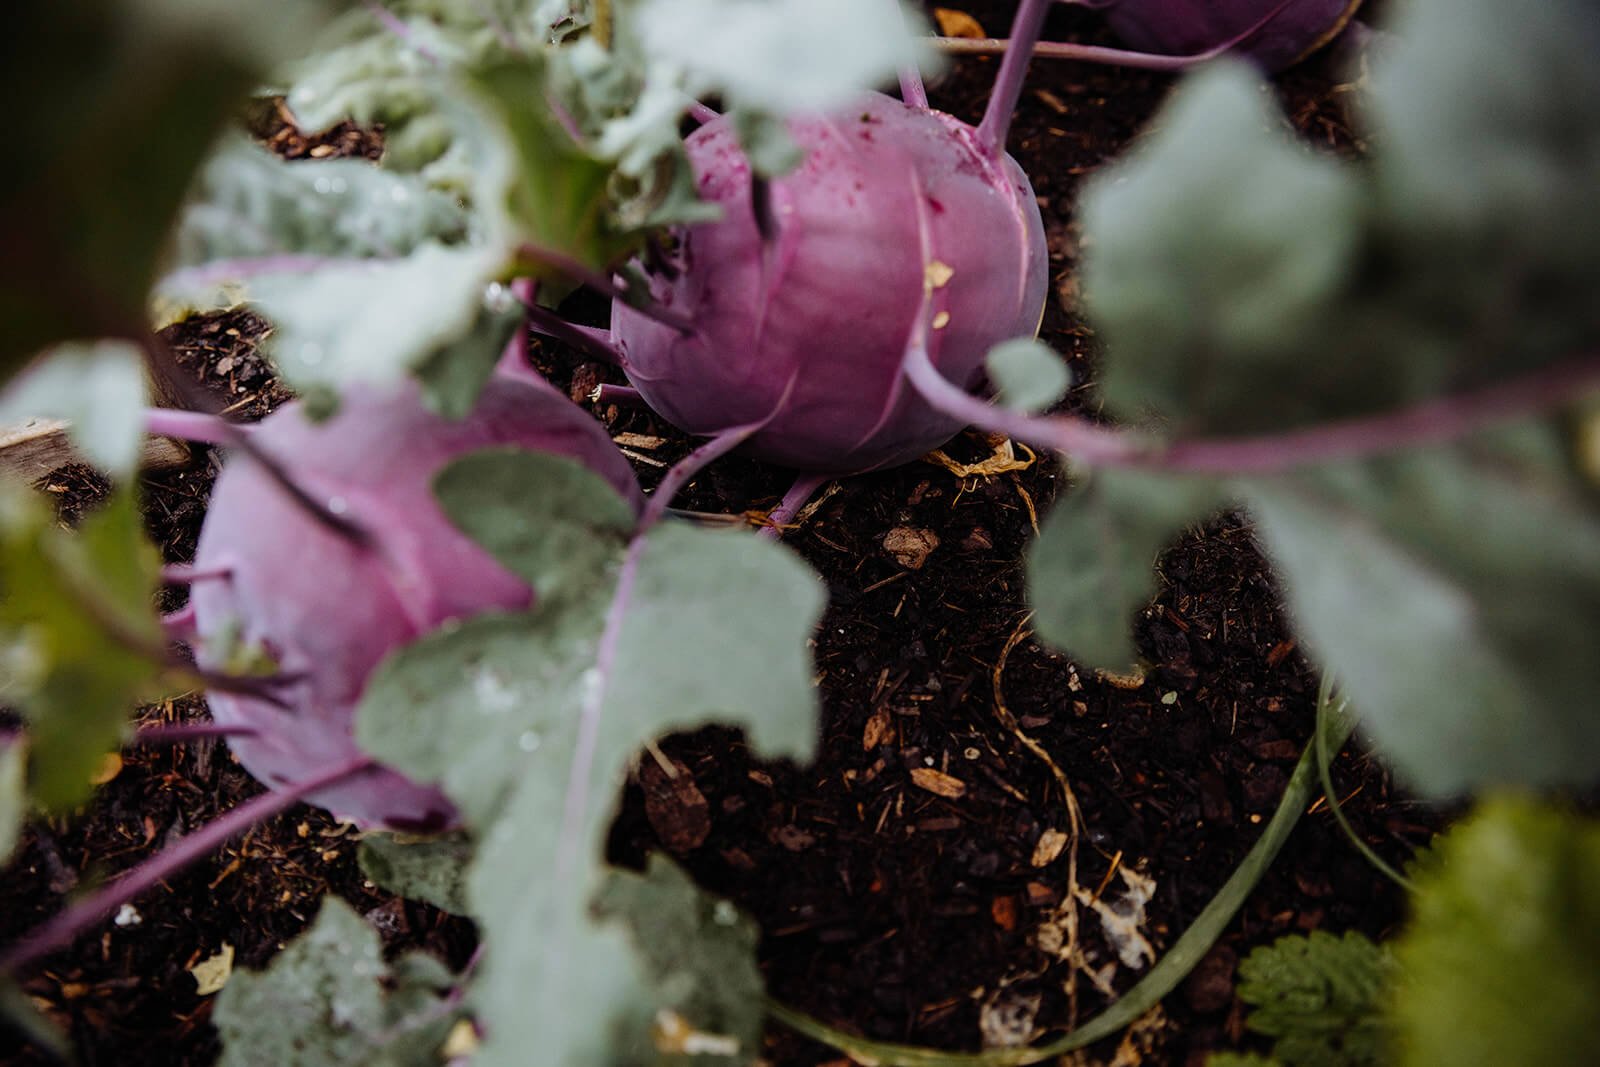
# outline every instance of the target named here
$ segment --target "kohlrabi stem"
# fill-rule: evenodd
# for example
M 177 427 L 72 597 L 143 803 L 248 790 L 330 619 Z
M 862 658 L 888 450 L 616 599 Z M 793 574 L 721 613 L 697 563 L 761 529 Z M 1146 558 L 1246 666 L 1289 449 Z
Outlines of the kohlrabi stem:
M 13 974 L 59 949 L 133 899 L 220 847 L 229 839 L 296 805 L 303 797 L 368 772 L 376 765 L 368 757 L 360 757 L 296 784 L 256 797 L 190 834 L 40 926 L 0 955 L 0 973 Z
M 179 642 L 192 645 L 199 638 L 196 611 L 192 601 L 180 608 L 161 616 L 160 620 L 164 635 L 169 642 Z
M 689 117 L 702 126 L 721 117 L 719 112 L 698 100 L 690 100 L 687 109 Z
M 1267 14 L 1233 37 L 1205 51 L 1184 55 L 1172 55 L 1139 52 L 1110 47 L 1058 42 L 1033 42 L 1031 58 L 1050 58 L 1168 72 L 1180 71 L 1218 57 L 1248 41 L 1287 7 L 1292 0 L 1282 0 Z M 1015 33 L 1011 39 L 935 38 L 932 44 L 942 52 L 953 55 L 1010 55 L 1017 50 L 1018 40 Z
M 766 426 L 785 409 L 793 393 L 798 378 L 797 374 L 791 376 L 772 410 L 759 420 L 721 431 L 675 464 L 669 469 L 648 499 L 635 534 L 639 538 L 664 516 L 673 499 L 705 466 L 736 448 L 754 434 Z
M 166 564 L 161 569 L 161 579 L 165 584 L 180 585 L 188 585 L 202 581 L 229 579 L 233 573 L 233 567 L 215 567 L 207 569 L 197 568 L 190 564 Z
M 224 726 L 213 722 L 149 726 L 137 729 L 131 739 L 131 744 L 148 745 L 181 744 L 194 740 L 236 737 L 253 737 L 259 733 L 253 726 Z
M 655 489 L 647 502 L 637 531 L 640 535 L 663 518 L 672 499 L 707 465 L 740 445 L 770 420 L 736 427 L 719 433 L 704 444 L 698 447 L 669 469 Z
M 1075 416 L 1032 417 L 990 404 L 970 395 L 945 379 L 933 365 L 924 344 L 914 343 L 907 348 L 903 370 L 911 385 L 934 409 L 989 432 L 1001 433 L 1021 441 L 1063 452 L 1074 460 L 1090 465 L 1131 465 L 1136 458 L 1147 457 L 1159 448 L 1159 442 L 1124 431 L 1099 425 Z
M 192 443 L 223 447 L 231 446 L 251 431 L 217 415 L 174 408 L 146 408 L 144 414 L 144 423 L 147 434 L 175 438 Z
M 643 301 L 636 303 L 629 299 L 630 291 L 627 286 L 565 253 L 524 243 L 518 250 L 519 257 L 526 261 L 551 267 L 609 298 L 622 300 L 641 314 L 686 335 L 693 334 L 695 330 L 692 321 L 679 313 L 655 303 L 647 293 Z
M 260 675 L 244 675 L 210 670 L 179 661 L 173 660 L 167 664 L 173 669 L 191 675 L 201 683 L 204 688 L 251 698 L 270 704 L 282 710 L 290 711 L 294 706 L 274 691 L 279 687 L 303 681 L 304 675 L 300 673 L 280 673 Z
M 611 340 L 607 331 L 570 323 L 554 312 L 529 300 L 522 302 L 528 325 L 537 332 L 561 341 L 595 359 L 613 366 L 622 366 L 622 352 Z M 516 369 L 507 366 L 504 360 L 499 368 L 518 376 Z M 522 365 L 531 373 L 535 373 L 524 358 Z
M 914 55 L 907 58 L 898 71 L 898 79 L 902 100 L 908 107 L 927 110 L 928 102 L 924 83 Z M 909 27 L 905 26 L 904 11 L 898 4 L 898 0 L 875 0 L 880 3 L 887 2 L 894 11 L 901 16 L 902 28 L 909 34 Z
M 909 64 L 899 69 L 898 78 L 902 100 L 907 106 L 921 110 L 928 109 L 928 100 L 925 87 L 919 71 L 915 66 Z
M 815 493 L 830 480 L 830 475 L 800 474 L 786 492 L 778 505 L 767 514 L 765 523 L 758 532 L 759 536 L 774 540 L 780 539 L 784 534 L 786 526 L 791 523 Z
M 1005 54 L 983 117 L 975 134 L 979 150 L 988 158 L 995 159 L 1004 153 L 1007 134 L 1018 101 L 1033 47 L 1037 43 L 1051 0 L 1022 0 L 1011 28 L 1011 39 L 1019 46 Z
M 647 404 L 638 390 L 631 387 L 602 382 L 590 393 L 588 399 L 595 404 L 615 405 L 626 408 L 647 408 Z
M 1427 400 L 1402 410 L 1338 421 L 1277 434 L 1235 438 L 1205 438 L 1164 444 L 1147 434 L 1101 426 L 1077 416 L 1032 417 L 998 408 L 969 395 L 943 378 L 930 361 L 924 346 L 909 346 L 903 370 L 915 389 L 934 408 L 983 429 L 1057 451 L 1089 466 L 1130 467 L 1166 472 L 1213 475 L 1272 474 L 1314 464 L 1358 459 L 1410 448 L 1446 443 L 1509 421 L 1538 415 L 1600 389 L 1600 354 L 1592 354 L 1479 390 Z

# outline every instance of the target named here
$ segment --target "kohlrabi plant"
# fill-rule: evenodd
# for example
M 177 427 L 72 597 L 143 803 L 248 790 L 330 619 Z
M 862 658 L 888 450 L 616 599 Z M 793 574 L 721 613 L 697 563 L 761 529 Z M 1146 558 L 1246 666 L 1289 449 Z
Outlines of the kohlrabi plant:
M 744 445 L 749 454 L 807 473 L 841 475 L 906 463 L 941 445 L 961 428 L 961 420 L 937 412 L 903 387 L 899 355 L 917 327 L 926 291 L 932 290 L 938 308 L 928 341 L 933 359 L 952 380 L 974 382 L 987 350 L 1006 339 L 1034 334 L 1042 312 L 1047 276 L 1043 226 L 1031 185 L 1002 146 L 1025 60 L 1005 65 L 985 123 L 976 130 L 919 102 L 873 94 L 849 101 L 828 115 L 791 119 L 787 130 L 804 156 L 792 172 L 769 180 L 758 175 L 741 149 L 736 126 L 724 116 L 701 127 L 685 142 L 702 200 L 720 207 L 720 218 L 676 230 L 659 260 L 646 266 L 652 301 L 676 320 L 668 322 L 616 301 L 611 326 L 617 360 L 647 404 L 677 426 L 702 436 L 766 417 L 765 425 Z
M 312 1063 L 436 1062 L 443 1027 L 469 1014 L 477 1066 L 756 1063 L 766 1013 L 874 1063 L 1040 1063 L 1118 1031 L 1160 1001 L 1215 940 L 1317 792 L 1310 751 L 1239 873 L 1124 999 L 1053 1043 L 971 1060 L 865 1041 L 762 1001 L 751 926 L 661 862 L 641 876 L 608 869 L 604 842 L 623 779 L 663 733 L 726 720 L 763 753 L 807 758 L 816 737 L 808 642 L 824 600 L 819 581 L 782 546 L 677 520 L 669 505 L 705 465 L 739 447 L 801 474 L 774 517 L 790 516 L 821 478 L 906 463 L 971 423 L 1062 452 L 1074 479 L 1028 555 L 1035 628 L 1081 663 L 1121 667 L 1138 657 L 1128 618 L 1149 599 L 1152 559 L 1181 527 L 1241 504 L 1282 580 L 1298 635 L 1408 782 L 1431 794 L 1594 781 L 1600 747 L 1592 634 L 1600 617 L 1600 522 L 1595 509 L 1600 263 L 1600 14 L 1587 0 L 1394 0 L 1396 40 L 1374 60 L 1356 105 L 1371 153 L 1355 163 L 1322 157 L 1285 134 L 1260 78 L 1338 33 L 1356 3 L 1097 3 L 1146 67 L 1173 68 L 1236 51 L 1180 87 L 1148 138 L 1089 183 L 1079 212 L 1086 315 L 1104 344 L 1100 415 L 1026 415 L 975 396 L 986 371 L 1005 403 L 1042 411 L 1063 391 L 1064 367 L 1032 339 L 1047 291 L 1045 237 L 1028 178 L 1005 151 L 1006 131 L 1049 3 L 1023 0 L 984 118 L 975 129 L 927 108 L 905 12 L 886 0 L 395 0 L 350 7 L 318 38 L 214 54 L 217 77 L 177 76 L 218 15 L 189 23 L 169 0 L 104 3 L 91 54 L 164 92 L 127 96 L 51 71 L 55 114 L 0 201 L 30 265 L 8 273 L 0 374 L 43 345 L 57 345 L 10 397 L 76 414 L 86 449 L 131 485 L 141 361 L 172 372 L 172 358 L 142 320 L 247 302 L 273 322 L 266 352 L 302 401 L 253 428 L 167 410 L 151 426 L 229 449 L 195 559 L 164 577 L 189 584 L 191 604 L 163 624 L 151 605 L 163 575 L 127 488 L 71 533 L 23 489 L 0 491 L 0 696 L 24 724 L 0 730 L 0 856 L 14 843 L 24 806 L 60 811 L 82 801 L 97 760 L 128 735 L 129 707 L 183 685 L 205 686 L 214 720 L 142 740 L 221 733 L 269 790 L 72 905 L 0 954 L 0 974 L 16 975 L 226 839 L 305 798 L 370 828 L 458 830 L 420 843 L 373 836 L 368 870 L 388 887 L 462 910 L 484 945 L 464 974 L 381 956 L 370 929 L 334 904 L 271 973 L 230 986 L 215 1013 L 238 1065 L 307 1053 Z M 598 423 L 537 379 L 518 337 L 530 325 L 615 364 L 662 417 L 710 440 L 670 467 L 647 497 Z M 308 126 L 349 119 L 385 127 L 384 159 L 282 161 L 240 136 L 197 147 L 266 60 L 294 54 L 269 82 Z M 571 326 L 553 307 L 580 285 L 613 299 L 609 328 Z M 58 134 L 117 130 L 98 168 Z M 61 12 L 41 41 L 75 43 L 84 14 Z M 1424 913 L 1410 952 L 1421 953 L 1453 915 Z M 303 1024 L 304 1048 L 285 1038 L 266 1002 Z M 1353 726 L 1342 717 L 1318 735 L 1336 749 Z M 85 211 L 81 241 L 61 212 Z M 900 75 L 900 99 L 871 92 Z
M 212 692 L 208 707 L 242 764 L 269 787 L 293 786 L 364 756 L 353 736 L 355 711 L 374 667 L 396 650 L 438 629 L 487 612 L 516 612 L 536 607 L 534 590 L 448 521 L 433 497 L 433 479 L 449 462 L 472 451 L 501 447 L 568 459 L 603 478 L 636 513 L 642 500 L 628 463 L 595 421 L 549 386 L 499 376 L 487 385 L 466 417 L 453 421 L 428 411 L 414 385 L 347 392 L 336 414 L 320 423 L 309 420 L 298 403 L 278 410 L 257 426 L 236 429 L 162 411 L 151 415 L 152 426 L 225 446 L 232 435 L 249 436 L 250 450 L 231 460 L 215 485 L 194 561 L 173 576 L 190 585 L 190 604 L 168 625 L 194 644 L 198 664 L 219 671 L 251 655 L 269 660 L 280 681 L 265 693 Z M 443 794 L 381 767 L 307 795 L 307 800 L 366 827 L 435 832 L 455 825 L 456 813 Z

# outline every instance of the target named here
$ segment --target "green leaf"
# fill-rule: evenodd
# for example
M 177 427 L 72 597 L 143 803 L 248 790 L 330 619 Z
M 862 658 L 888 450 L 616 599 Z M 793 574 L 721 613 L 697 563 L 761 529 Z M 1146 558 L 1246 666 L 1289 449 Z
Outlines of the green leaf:
M 630 506 L 605 479 L 576 460 L 566 456 L 509 448 L 478 451 L 449 465 L 435 477 L 434 489 L 443 507 L 459 527 L 532 586 L 541 605 L 573 592 L 594 588 L 620 556 L 638 519 Z M 530 522 L 528 515 L 504 504 L 536 494 L 539 522 Z
M 1061 356 L 1045 345 L 1031 338 L 1019 338 L 1001 343 L 990 350 L 986 358 L 987 372 L 997 390 L 999 403 L 1009 408 L 1027 412 L 1041 412 L 1057 403 L 1071 386 L 1071 375 Z
M 66 344 L 44 354 L 0 395 L 0 423 L 25 421 L 30 418 L 66 419 L 72 440 L 90 462 L 110 474 L 123 477 L 134 473 L 144 435 L 143 414 L 147 394 L 143 358 L 137 347 L 128 342 L 106 341 L 90 344 Z
M 0 224 L 8 245 L 0 273 L 0 381 L 27 356 L 54 342 L 141 330 L 147 291 L 175 210 L 196 166 L 220 125 L 267 66 L 290 52 L 319 19 L 320 4 L 301 0 L 265 7 L 222 0 L 94 0 L 65 4 L 29 0 L 8 13 L 8 28 L 0 44 L 0 88 L 6 99 L 28 102 L 11 114 L 0 165 Z
M 1533 425 L 1473 439 L 1458 446 L 1240 483 L 1268 553 L 1279 569 L 1298 630 L 1316 657 L 1331 671 L 1381 748 L 1417 787 L 1434 794 L 1450 794 L 1492 783 L 1587 784 L 1600 769 L 1600 720 L 1590 712 L 1600 675 L 1591 645 L 1600 619 L 1600 520 L 1591 491 L 1576 478 L 1555 431 Z
M 89 793 L 91 779 L 106 753 L 117 746 L 133 705 L 158 678 L 166 644 L 152 606 L 159 564 L 154 548 L 145 539 L 131 491 L 119 490 L 103 508 L 87 517 L 77 532 L 59 529 L 40 500 L 23 490 L 0 484 L 0 652 L 13 674 L 6 696 L 29 721 L 33 795 L 41 806 L 58 809 L 74 805 Z
M 552 573 L 553 548 L 517 529 L 543 530 L 550 519 L 561 545 L 586 526 L 612 548 L 609 562 L 583 555 L 572 576 L 559 577 L 565 593 L 521 616 L 485 616 L 423 639 L 385 662 L 370 681 L 357 720 L 357 739 L 376 757 L 421 780 L 440 782 L 479 834 L 480 848 L 467 880 L 470 910 L 491 947 L 471 996 L 489 1034 L 479 1054 L 481 1064 L 521 1064 L 529 1047 L 569 1067 L 654 1062 L 649 1027 L 658 1004 L 620 933 L 596 925 L 588 906 L 603 869 L 604 839 L 624 773 L 643 745 L 664 733 L 713 721 L 739 723 L 763 752 L 809 756 L 817 728 L 806 641 L 820 613 L 823 592 L 814 576 L 785 549 L 753 537 L 666 525 L 624 547 L 615 534 L 624 520 L 614 496 L 549 464 L 538 482 L 518 473 L 518 461 L 501 455 L 471 460 L 484 483 L 473 492 L 472 478 L 446 474 L 442 502 L 455 521 L 481 535 L 506 566 L 537 581 Z M 712 1034 L 717 1026 L 688 1018 L 690 1029 Z
M 1600 967 L 1600 823 L 1521 796 L 1491 797 L 1442 838 L 1417 872 L 1418 886 L 1411 923 L 1394 947 L 1402 978 L 1395 986 L 1392 1014 L 1400 1065 L 1470 1067 L 1518 1063 L 1575 1066 L 1590 1063 L 1600 1042 Z
M 1136 655 L 1130 632 L 1131 616 L 1155 594 L 1154 564 L 1159 553 L 1188 525 L 1203 519 L 1223 502 L 1222 487 L 1210 480 L 1110 469 L 1094 472 L 1086 486 L 1062 498 L 1047 519 L 1029 551 L 1027 565 L 1028 599 L 1034 610 L 1034 625 L 1041 638 L 1066 650 L 1082 663 L 1116 669 L 1131 665 Z
M 1274 1058 L 1253 1053 L 1222 1052 L 1210 1055 L 1205 1061 L 1205 1067 L 1286 1067 L 1280 1061 Z
M 761 930 L 731 903 L 707 894 L 671 860 L 658 853 L 650 855 L 644 875 L 618 870 L 608 875 L 595 900 L 594 909 L 599 920 L 624 924 L 641 959 L 659 1013 L 655 1037 L 658 1064 L 685 1067 L 697 1064 L 746 1064 L 754 1061 L 760 1050 L 765 1017 L 763 998 L 765 984 L 755 958 Z
M 1325 392 L 1307 390 L 1333 376 L 1305 351 L 1307 336 L 1325 328 L 1328 305 L 1343 294 L 1359 248 L 1362 191 L 1354 173 L 1336 161 L 1316 156 L 1291 139 L 1260 76 L 1241 63 L 1220 63 L 1190 77 L 1164 113 L 1154 135 L 1128 159 L 1097 176 L 1084 193 L 1082 211 L 1087 241 L 1083 269 L 1088 310 L 1109 345 L 1103 387 L 1108 407 L 1135 419 L 1152 410 L 1187 432 L 1230 432 L 1293 423 L 1330 404 Z
M 0 864 L 4 864 L 17 844 L 27 812 L 26 779 L 26 745 L 22 735 L 0 732 Z
M 326 896 L 314 925 L 277 956 L 265 972 L 236 971 L 218 997 L 212 1019 L 223 1037 L 222 1067 L 341 1067 L 357 1063 L 374 1067 L 438 1067 L 439 1048 L 459 1012 L 441 998 L 451 979 L 441 966 L 418 967 L 414 956 L 392 968 L 384 962 L 380 937 L 348 904 Z
M 558 253 L 594 269 L 610 267 L 635 245 L 636 236 L 616 230 L 609 187 L 614 165 L 593 155 L 571 137 L 547 106 L 529 106 L 528 101 L 543 101 L 549 92 L 544 65 L 525 60 L 505 63 L 474 72 L 472 85 L 504 128 L 517 166 L 506 204 L 509 221 L 519 237 L 545 252 Z M 546 262 L 535 258 L 524 266 L 539 276 L 560 277 Z
M 469 835 L 458 833 L 423 839 L 410 838 L 405 835 L 373 832 L 362 837 L 358 857 L 360 868 L 366 877 L 389 892 L 412 899 L 422 900 L 453 914 L 464 914 L 467 909 L 465 894 L 465 872 L 476 849 Z
M 1275 1038 L 1273 1057 L 1288 1067 L 1379 1067 L 1385 1062 L 1384 996 L 1392 965 L 1388 952 L 1353 930 L 1339 938 L 1320 930 L 1306 936 L 1283 937 L 1270 946 L 1257 947 L 1239 966 L 1238 997 L 1253 1008 L 1245 1021 L 1250 1030 Z

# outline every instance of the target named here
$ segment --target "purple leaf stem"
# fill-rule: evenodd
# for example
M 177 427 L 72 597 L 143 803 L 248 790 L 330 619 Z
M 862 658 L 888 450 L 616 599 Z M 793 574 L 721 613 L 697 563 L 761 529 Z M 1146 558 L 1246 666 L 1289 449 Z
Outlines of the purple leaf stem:
M 699 124 L 702 125 L 720 118 L 720 113 L 709 106 L 697 100 L 691 100 L 688 105 L 688 116 Z
M 163 583 L 175 585 L 188 585 L 196 582 L 231 578 L 233 571 L 231 567 L 215 567 L 207 569 L 197 568 L 190 564 L 167 564 L 162 567 L 160 574 Z
M 792 376 L 771 412 L 758 421 L 724 430 L 672 466 L 649 498 L 628 546 L 597 645 L 594 664 L 580 708 L 578 730 L 568 777 L 554 872 L 557 885 L 573 881 L 583 846 L 583 833 L 605 699 L 615 663 L 623 626 L 628 614 L 648 531 L 665 516 L 672 498 L 706 465 L 728 452 L 773 420 L 790 401 L 798 376 Z M 559 933 L 543 954 L 544 973 L 548 976 L 563 964 L 563 949 Z
M 921 344 L 908 346 L 904 370 L 913 387 L 936 409 L 968 421 L 974 426 L 1058 451 L 1086 464 L 1207 475 L 1272 474 L 1314 464 L 1363 458 L 1404 449 L 1446 443 L 1492 426 L 1552 410 L 1600 388 L 1600 354 L 1588 354 L 1510 381 L 1463 393 L 1434 398 L 1400 410 L 1337 421 L 1283 433 L 1239 438 L 1204 438 L 1165 444 L 1146 434 L 1103 426 L 1076 416 L 1032 417 L 995 407 L 965 393 L 940 375 Z
M 161 625 L 167 641 L 192 644 L 199 639 L 196 610 L 191 602 L 161 617 Z
M 1003 59 L 984 114 L 976 133 L 976 142 L 979 150 L 990 159 L 998 158 L 1003 152 L 1010 123 L 1016 108 L 1032 51 L 1038 40 L 1051 0 L 1022 0 L 1011 28 L 1011 40 L 1018 43 L 1019 47 L 1007 51 Z
M 372 770 L 375 765 L 368 757 L 360 757 L 300 782 L 245 802 L 194 833 L 188 835 L 94 893 L 62 911 L 0 955 L 0 972 L 13 974 L 66 945 L 119 908 L 216 849 L 235 836 L 294 806 L 305 796 Z
M 643 303 L 635 304 L 628 300 L 629 290 L 626 285 L 562 252 L 525 243 L 518 248 L 518 256 L 526 261 L 551 267 L 608 297 L 626 301 L 642 314 L 685 335 L 694 334 L 693 322 L 681 314 L 658 304 L 648 298 Z
M 820 488 L 830 480 L 828 475 L 800 474 L 781 499 L 780 503 L 768 513 L 766 524 L 758 531 L 758 535 L 773 540 L 780 539 L 789 525 L 816 492 Z
M 226 726 L 210 722 L 199 722 L 143 727 L 137 729 L 129 743 L 139 745 L 182 744 L 192 740 L 235 737 L 254 737 L 259 732 L 251 726 Z
M 198 444 L 217 446 L 231 446 L 251 431 L 219 416 L 202 412 L 160 407 L 145 409 L 144 422 L 146 431 L 153 435 L 171 437 Z
M 528 325 L 535 331 L 563 342 L 577 349 L 590 357 L 613 366 L 623 366 L 623 352 L 610 340 L 609 331 L 570 323 L 554 311 L 544 308 L 529 300 L 524 300 L 523 306 Z M 501 369 L 515 371 L 502 360 Z M 523 366 L 527 366 L 527 360 L 523 359 Z
M 626 408 L 646 408 L 647 404 L 638 390 L 631 387 L 608 383 L 600 383 L 590 394 L 588 399 L 594 404 L 603 405 L 613 404 Z
M 914 108 L 924 110 L 928 108 L 928 100 L 924 84 L 919 71 L 915 66 L 909 64 L 899 69 L 898 76 L 902 101 L 907 105 Z

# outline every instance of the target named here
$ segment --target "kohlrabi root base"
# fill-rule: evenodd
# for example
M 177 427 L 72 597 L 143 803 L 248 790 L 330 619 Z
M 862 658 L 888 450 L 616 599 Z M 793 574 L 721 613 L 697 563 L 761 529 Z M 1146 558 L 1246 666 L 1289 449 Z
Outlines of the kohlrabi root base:
M 194 563 L 197 575 L 192 590 L 199 665 L 219 671 L 238 668 L 237 656 L 263 652 L 290 681 L 276 690 L 287 708 L 253 696 L 213 691 L 207 698 L 217 724 L 255 731 L 229 740 L 233 751 L 251 773 L 273 788 L 298 782 L 361 755 L 352 735 L 354 713 L 370 673 L 385 656 L 453 619 L 530 607 L 534 591 L 449 522 L 430 490 L 433 476 L 450 461 L 476 449 L 507 445 L 572 457 L 595 470 L 637 506 L 641 496 L 627 463 L 597 423 L 551 388 L 498 378 L 489 383 L 472 415 L 453 422 L 427 411 L 413 385 L 384 395 L 365 390 L 347 395 L 335 417 L 319 424 L 306 420 L 298 404 L 277 411 L 250 433 L 253 445 L 330 513 L 349 519 L 366 537 L 351 537 L 320 521 L 257 462 L 235 455 L 216 483 Z M 309 800 L 366 827 L 430 830 L 454 825 L 456 812 L 441 792 L 382 768 L 310 796 Z
M 856 473 L 908 462 L 941 445 L 961 429 L 960 421 L 934 411 L 906 386 L 900 374 L 903 353 L 925 315 L 930 358 L 950 381 L 972 386 L 990 346 L 1037 331 L 1047 284 L 1047 256 L 1040 213 L 1027 177 L 1008 154 L 983 152 L 971 127 L 948 115 L 873 93 L 833 115 L 792 119 L 787 128 L 806 158 L 791 174 L 757 185 L 729 119 L 712 120 L 689 137 L 686 144 L 701 198 L 722 208 L 722 219 L 680 232 L 670 268 L 652 275 L 653 302 L 694 324 L 686 334 L 617 300 L 611 329 L 629 379 L 653 409 L 690 434 L 706 435 L 771 418 L 744 446 L 747 453 L 779 465 L 822 474 Z M 766 189 L 765 221 L 752 191 Z

